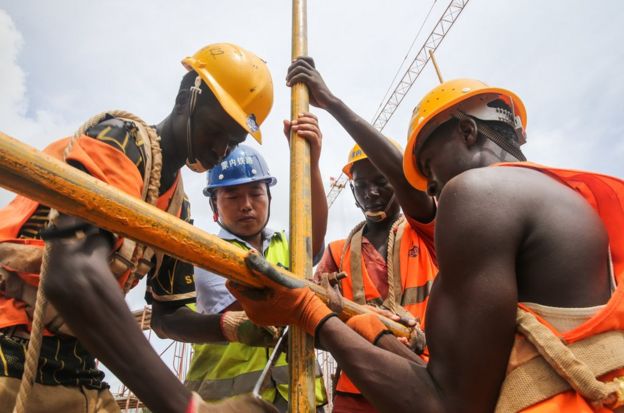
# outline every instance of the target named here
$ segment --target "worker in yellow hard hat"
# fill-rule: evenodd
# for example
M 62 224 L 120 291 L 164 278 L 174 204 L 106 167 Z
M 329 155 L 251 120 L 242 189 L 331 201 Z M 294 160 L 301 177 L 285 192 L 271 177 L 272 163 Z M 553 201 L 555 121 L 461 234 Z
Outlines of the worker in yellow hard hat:
M 311 103 L 326 110 L 336 118 L 357 143 L 350 152 L 342 171 L 348 177 L 355 202 L 364 215 L 364 221 L 356 225 L 346 238 L 330 242 L 316 271 L 316 277 L 321 278 L 322 274 L 344 271 L 348 276 L 341 281 L 341 290 L 344 296 L 361 304 L 366 304 L 385 309 L 405 319 L 420 319 L 423 323 L 430 290 L 437 271 L 433 241 L 435 206 L 432 198 L 422 191 L 414 189 L 406 180 L 402 170 L 402 147 L 396 140 L 385 137 L 366 121 L 353 112 L 345 103 L 331 93 L 310 58 L 300 58 L 292 64 L 288 71 L 287 80 L 290 85 L 301 82 L 307 85 Z M 369 403 L 346 374 L 340 374 L 337 383 L 333 411 L 337 413 L 350 412 L 376 412 L 375 408 Z
M 315 336 L 316 342 L 334 356 L 372 404 L 384 411 L 407 412 L 621 412 L 624 407 L 624 346 L 621 341 L 624 318 L 624 180 L 592 172 L 555 168 L 526 162 L 520 147 L 526 139 L 527 114 L 521 100 L 513 92 L 468 79 L 445 82 L 427 94 L 413 112 L 404 159 L 405 176 L 415 188 L 426 189 L 439 199 L 436 220 L 436 250 L 440 269 L 428 305 L 426 333 L 430 354 L 428 364 L 369 344 L 394 340 L 376 317 L 366 314 L 349 319 L 346 326 L 307 289 L 289 289 L 273 283 L 263 291 L 264 300 L 241 285 L 229 284 L 252 322 L 296 324 Z M 279 315 L 269 312 L 280 304 Z
M 101 361 L 118 377 L 153 411 L 180 412 L 213 411 L 179 382 L 146 341 L 122 296 L 147 275 L 147 301 L 153 304 L 155 321 L 170 318 L 195 297 L 193 266 L 99 229 L 81 220 L 63 215 L 53 221 L 48 207 L 19 195 L 11 204 L 0 211 L 0 360 L 0 413 L 12 411 L 24 369 L 26 347 L 31 339 L 31 328 L 44 244 L 51 244 L 44 287 L 50 304 L 43 317 L 44 332 L 34 386 L 26 405 L 26 412 L 119 412 L 95 359 Z M 142 199 L 186 221 L 190 221 L 189 206 L 182 187 L 181 169 L 186 163 L 194 172 L 202 172 L 214 166 L 250 134 L 260 142 L 260 126 L 270 112 L 273 99 L 272 80 L 266 63 L 254 54 L 236 45 L 223 43 L 209 45 L 183 60 L 185 70 L 171 113 L 154 127 L 128 112 L 114 111 L 92 118 L 71 141 L 63 140 L 53 143 L 44 151 L 127 193 Z M 230 405 L 233 411 L 259 411 L 258 402 L 252 402 L 256 407 Z M 192 321 L 179 327 L 195 331 L 202 330 L 201 322 Z

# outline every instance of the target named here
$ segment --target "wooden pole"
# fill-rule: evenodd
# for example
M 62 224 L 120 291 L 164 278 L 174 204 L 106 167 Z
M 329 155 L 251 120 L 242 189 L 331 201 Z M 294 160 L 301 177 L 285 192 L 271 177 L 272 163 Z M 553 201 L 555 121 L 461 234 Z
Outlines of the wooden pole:
M 295 134 L 291 134 L 290 145 L 290 260 L 291 270 L 298 276 L 308 279 L 312 277 L 312 225 L 310 155 L 310 150 L 308 142 Z M 315 404 L 315 356 L 313 338 L 299 328 L 292 328 L 289 335 L 289 366 L 290 376 L 289 399 L 289 413 L 314 413 L 316 409 Z M 292 0 L 292 59 L 307 55 L 307 0 Z M 299 113 L 308 111 L 309 101 L 307 87 L 302 83 L 293 85 L 291 92 L 291 119 L 296 119 Z
M 442 75 L 436 60 L 433 49 L 429 49 L 429 52 L 430 58 L 433 64 L 438 78 L 440 83 L 442 84 L 444 82 L 443 79 Z

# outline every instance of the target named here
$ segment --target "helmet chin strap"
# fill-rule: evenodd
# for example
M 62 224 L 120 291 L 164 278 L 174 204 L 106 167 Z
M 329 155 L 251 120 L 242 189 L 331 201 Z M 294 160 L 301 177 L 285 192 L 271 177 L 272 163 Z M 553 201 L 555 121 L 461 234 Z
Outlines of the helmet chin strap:
M 392 196 L 388 201 L 383 211 L 371 211 L 365 210 L 364 213 L 367 219 L 376 222 L 382 222 L 388 218 L 388 213 L 393 203 L 396 198 L 394 192 Z
M 381 222 L 388 218 L 388 213 L 396 197 L 394 192 L 391 197 L 388 201 L 383 211 L 370 211 L 366 210 L 360 205 L 355 196 L 355 192 L 354 188 L 352 184 L 350 184 L 353 195 L 355 200 L 356 206 L 362 210 L 366 218 L 367 219 L 374 222 Z
M 194 112 L 197 101 L 198 95 L 202 93 L 200 86 L 201 86 L 201 78 L 197 75 L 194 86 L 190 86 L 190 95 L 188 108 L 187 127 L 187 155 L 186 164 L 188 168 L 197 173 L 201 173 L 207 171 L 207 169 L 195 156 L 193 150 L 192 134 L 191 119 Z

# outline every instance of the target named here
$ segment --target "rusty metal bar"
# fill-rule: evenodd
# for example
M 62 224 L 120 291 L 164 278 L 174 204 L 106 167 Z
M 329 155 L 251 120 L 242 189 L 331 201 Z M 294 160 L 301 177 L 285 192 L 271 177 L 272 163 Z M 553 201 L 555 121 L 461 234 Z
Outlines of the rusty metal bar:
M 291 269 L 297 276 L 304 278 L 312 278 L 312 219 L 311 196 L 310 151 L 308 142 L 294 134 L 290 138 L 290 261 Z M 289 366 L 290 376 L 289 399 L 289 412 L 304 413 L 312 413 L 316 412 L 314 387 L 315 369 L 315 356 L 313 339 L 302 330 L 294 326 L 289 333 Z M 292 0 L 292 59 L 307 55 L 307 0 Z M 307 88 L 304 84 L 294 84 L 291 91 L 291 119 L 296 119 L 299 114 L 309 110 L 309 100 Z
M 91 176 L 0 132 L 0 186 L 54 208 L 66 214 L 82 218 L 102 228 L 133 239 L 200 267 L 222 275 L 226 278 L 251 286 L 263 286 L 263 279 L 251 271 L 244 262 L 247 252 L 138 199 L 131 196 Z M 342 317 L 346 318 L 371 311 L 346 299 Z M 409 330 L 403 326 L 386 318 L 379 317 L 397 336 L 409 336 Z M 323 288 L 307 280 L 303 280 L 305 285 L 327 302 L 327 297 Z M 289 279 L 296 278 L 293 273 L 277 266 L 271 266 L 279 273 Z

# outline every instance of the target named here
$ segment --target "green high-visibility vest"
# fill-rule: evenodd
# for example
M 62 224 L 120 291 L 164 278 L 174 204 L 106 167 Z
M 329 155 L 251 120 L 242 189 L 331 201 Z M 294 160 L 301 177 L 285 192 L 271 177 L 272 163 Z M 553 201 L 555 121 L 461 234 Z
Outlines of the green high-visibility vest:
M 253 347 L 240 343 L 217 343 L 197 344 L 193 345 L 194 352 L 185 383 L 188 388 L 200 394 L 205 400 L 214 401 L 237 395 L 251 392 L 267 362 L 273 348 Z M 281 354 L 275 364 L 261 391 L 262 398 L 270 403 L 274 402 L 278 392 L 284 399 L 288 401 L 288 394 L 289 372 L 285 354 Z M 275 232 L 264 254 L 265 258 L 271 263 L 288 268 L 290 263 L 289 245 L 284 232 Z M 320 371 L 318 371 L 315 386 L 317 405 L 321 406 L 327 403 L 327 395 Z M 236 240 L 226 240 L 248 251 L 248 246 Z

